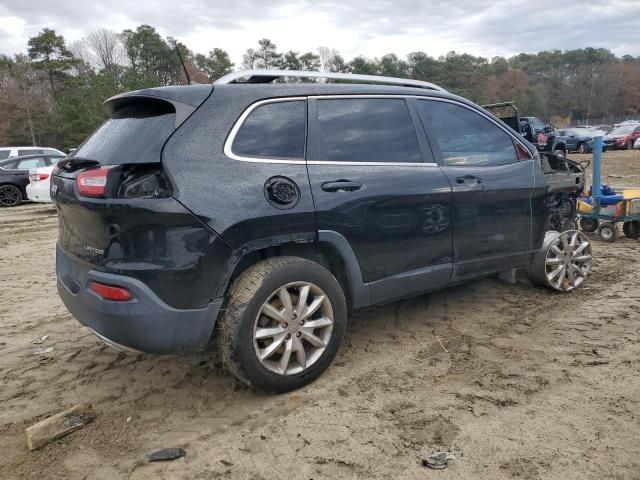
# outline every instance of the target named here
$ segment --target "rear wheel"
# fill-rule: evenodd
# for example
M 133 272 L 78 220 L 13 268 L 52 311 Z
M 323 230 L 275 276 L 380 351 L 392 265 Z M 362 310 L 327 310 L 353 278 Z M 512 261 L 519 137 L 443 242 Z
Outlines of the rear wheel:
M 0 188 L 0 207 L 13 207 L 21 204 L 23 200 L 23 195 L 19 188 L 13 185 L 2 185 Z
M 626 237 L 634 239 L 640 238 L 640 220 L 635 220 L 624 222 L 623 227 L 623 232 Z
M 345 332 L 347 316 L 346 301 L 339 283 L 329 271 L 317 263 L 297 257 L 275 257 L 258 263 L 241 274 L 231 287 L 224 316 L 219 320 L 217 340 L 220 354 L 225 367 L 245 384 L 263 391 L 281 393 L 299 388 L 313 381 L 329 366 L 336 354 Z
M 603 222 L 600 226 L 598 230 L 599 235 L 600 239 L 606 242 L 611 243 L 615 242 L 617 240 L 618 232 L 615 223 L 609 222 Z
M 594 232 L 597 230 L 598 226 L 598 222 L 596 219 L 584 217 L 580 217 L 579 224 L 582 231 L 589 233 Z

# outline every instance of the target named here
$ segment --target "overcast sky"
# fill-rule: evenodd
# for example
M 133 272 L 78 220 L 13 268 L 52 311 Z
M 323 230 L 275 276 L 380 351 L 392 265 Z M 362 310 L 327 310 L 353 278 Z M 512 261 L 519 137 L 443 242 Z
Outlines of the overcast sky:
M 55 29 L 71 42 L 94 30 L 107 28 L 118 32 L 144 23 L 154 26 L 164 36 L 176 37 L 195 52 L 205 53 L 214 47 L 227 49 L 238 66 L 245 49 L 256 46 L 259 39 L 266 37 L 274 41 L 279 50 L 314 51 L 319 46 L 335 47 L 347 60 L 359 54 L 371 57 L 393 52 L 403 56 L 412 51 L 421 50 L 435 56 L 454 50 L 488 57 L 552 49 L 570 49 L 590 46 L 608 48 L 618 55 L 640 56 L 640 0 L 534 0 L 520 1 L 498 0 L 308 0 L 293 1 L 263 0 L 112 0 L 105 2 L 66 0 L 3 0 L 0 4 L 0 53 L 26 52 L 28 39 L 46 27 Z

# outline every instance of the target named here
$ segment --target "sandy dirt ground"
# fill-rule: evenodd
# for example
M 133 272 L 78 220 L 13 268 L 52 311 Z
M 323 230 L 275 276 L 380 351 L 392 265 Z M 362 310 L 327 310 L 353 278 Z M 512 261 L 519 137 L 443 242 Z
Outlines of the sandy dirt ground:
M 55 293 L 54 257 L 57 223 L 55 211 L 48 206 L 26 205 L 0 212 L 0 479 L 216 479 L 328 479 L 392 478 L 413 479 L 640 479 L 640 241 L 623 238 L 613 245 L 594 240 L 595 264 L 586 286 L 571 294 L 559 294 L 524 284 L 508 285 L 491 278 L 357 313 L 350 321 L 346 340 L 331 368 L 315 383 L 297 392 L 278 396 L 260 395 L 242 386 L 213 363 L 212 355 L 158 356 L 117 352 L 105 346 L 68 314 Z M 92 424 L 37 451 L 27 452 L 22 429 L 49 415 L 82 402 L 92 402 L 99 416 Z M 616 185 L 640 185 L 640 151 L 605 154 L 604 181 Z M 428 470 L 419 459 L 439 448 L 454 449 L 458 458 L 443 471 Z M 147 454 L 165 447 L 184 447 L 187 457 L 168 463 L 146 463 Z M 50 353 L 36 353 L 51 346 Z M 33 344 L 47 334 L 44 343 Z

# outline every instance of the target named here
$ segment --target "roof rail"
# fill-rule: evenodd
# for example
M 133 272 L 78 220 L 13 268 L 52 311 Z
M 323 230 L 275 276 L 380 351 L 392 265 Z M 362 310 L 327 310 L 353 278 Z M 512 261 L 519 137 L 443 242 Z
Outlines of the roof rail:
M 308 71 L 284 70 L 241 70 L 230 73 L 214 81 L 214 85 L 227 84 L 250 83 L 270 83 L 278 79 L 285 77 L 310 78 L 321 78 L 341 80 L 363 83 L 372 83 L 429 89 L 437 91 L 446 92 L 446 90 L 439 86 L 429 82 L 410 79 L 371 75 Z M 245 78 L 247 79 L 241 82 L 238 80 Z

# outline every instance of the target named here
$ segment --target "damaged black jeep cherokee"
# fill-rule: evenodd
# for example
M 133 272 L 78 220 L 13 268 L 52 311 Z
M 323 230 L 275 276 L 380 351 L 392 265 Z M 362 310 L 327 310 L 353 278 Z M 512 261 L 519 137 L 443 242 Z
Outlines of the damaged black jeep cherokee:
M 56 264 L 59 294 L 70 312 L 108 344 L 157 354 L 204 348 L 213 336 L 225 366 L 242 381 L 261 390 L 283 393 L 311 382 L 332 362 L 344 335 L 348 311 L 443 288 L 489 274 L 527 270 L 534 281 L 565 292 L 578 286 L 588 274 L 591 261 L 590 244 L 579 231 L 549 232 L 548 199 L 555 187 L 574 195 L 583 186 L 584 176 L 571 170 L 550 181 L 534 147 L 480 107 L 427 82 L 392 78 L 303 72 L 247 71 L 230 74 L 210 85 L 176 86 L 135 91 L 110 98 L 105 104 L 109 119 L 54 171 L 51 193 L 60 217 Z M 328 77 L 333 83 L 280 83 L 282 77 Z

